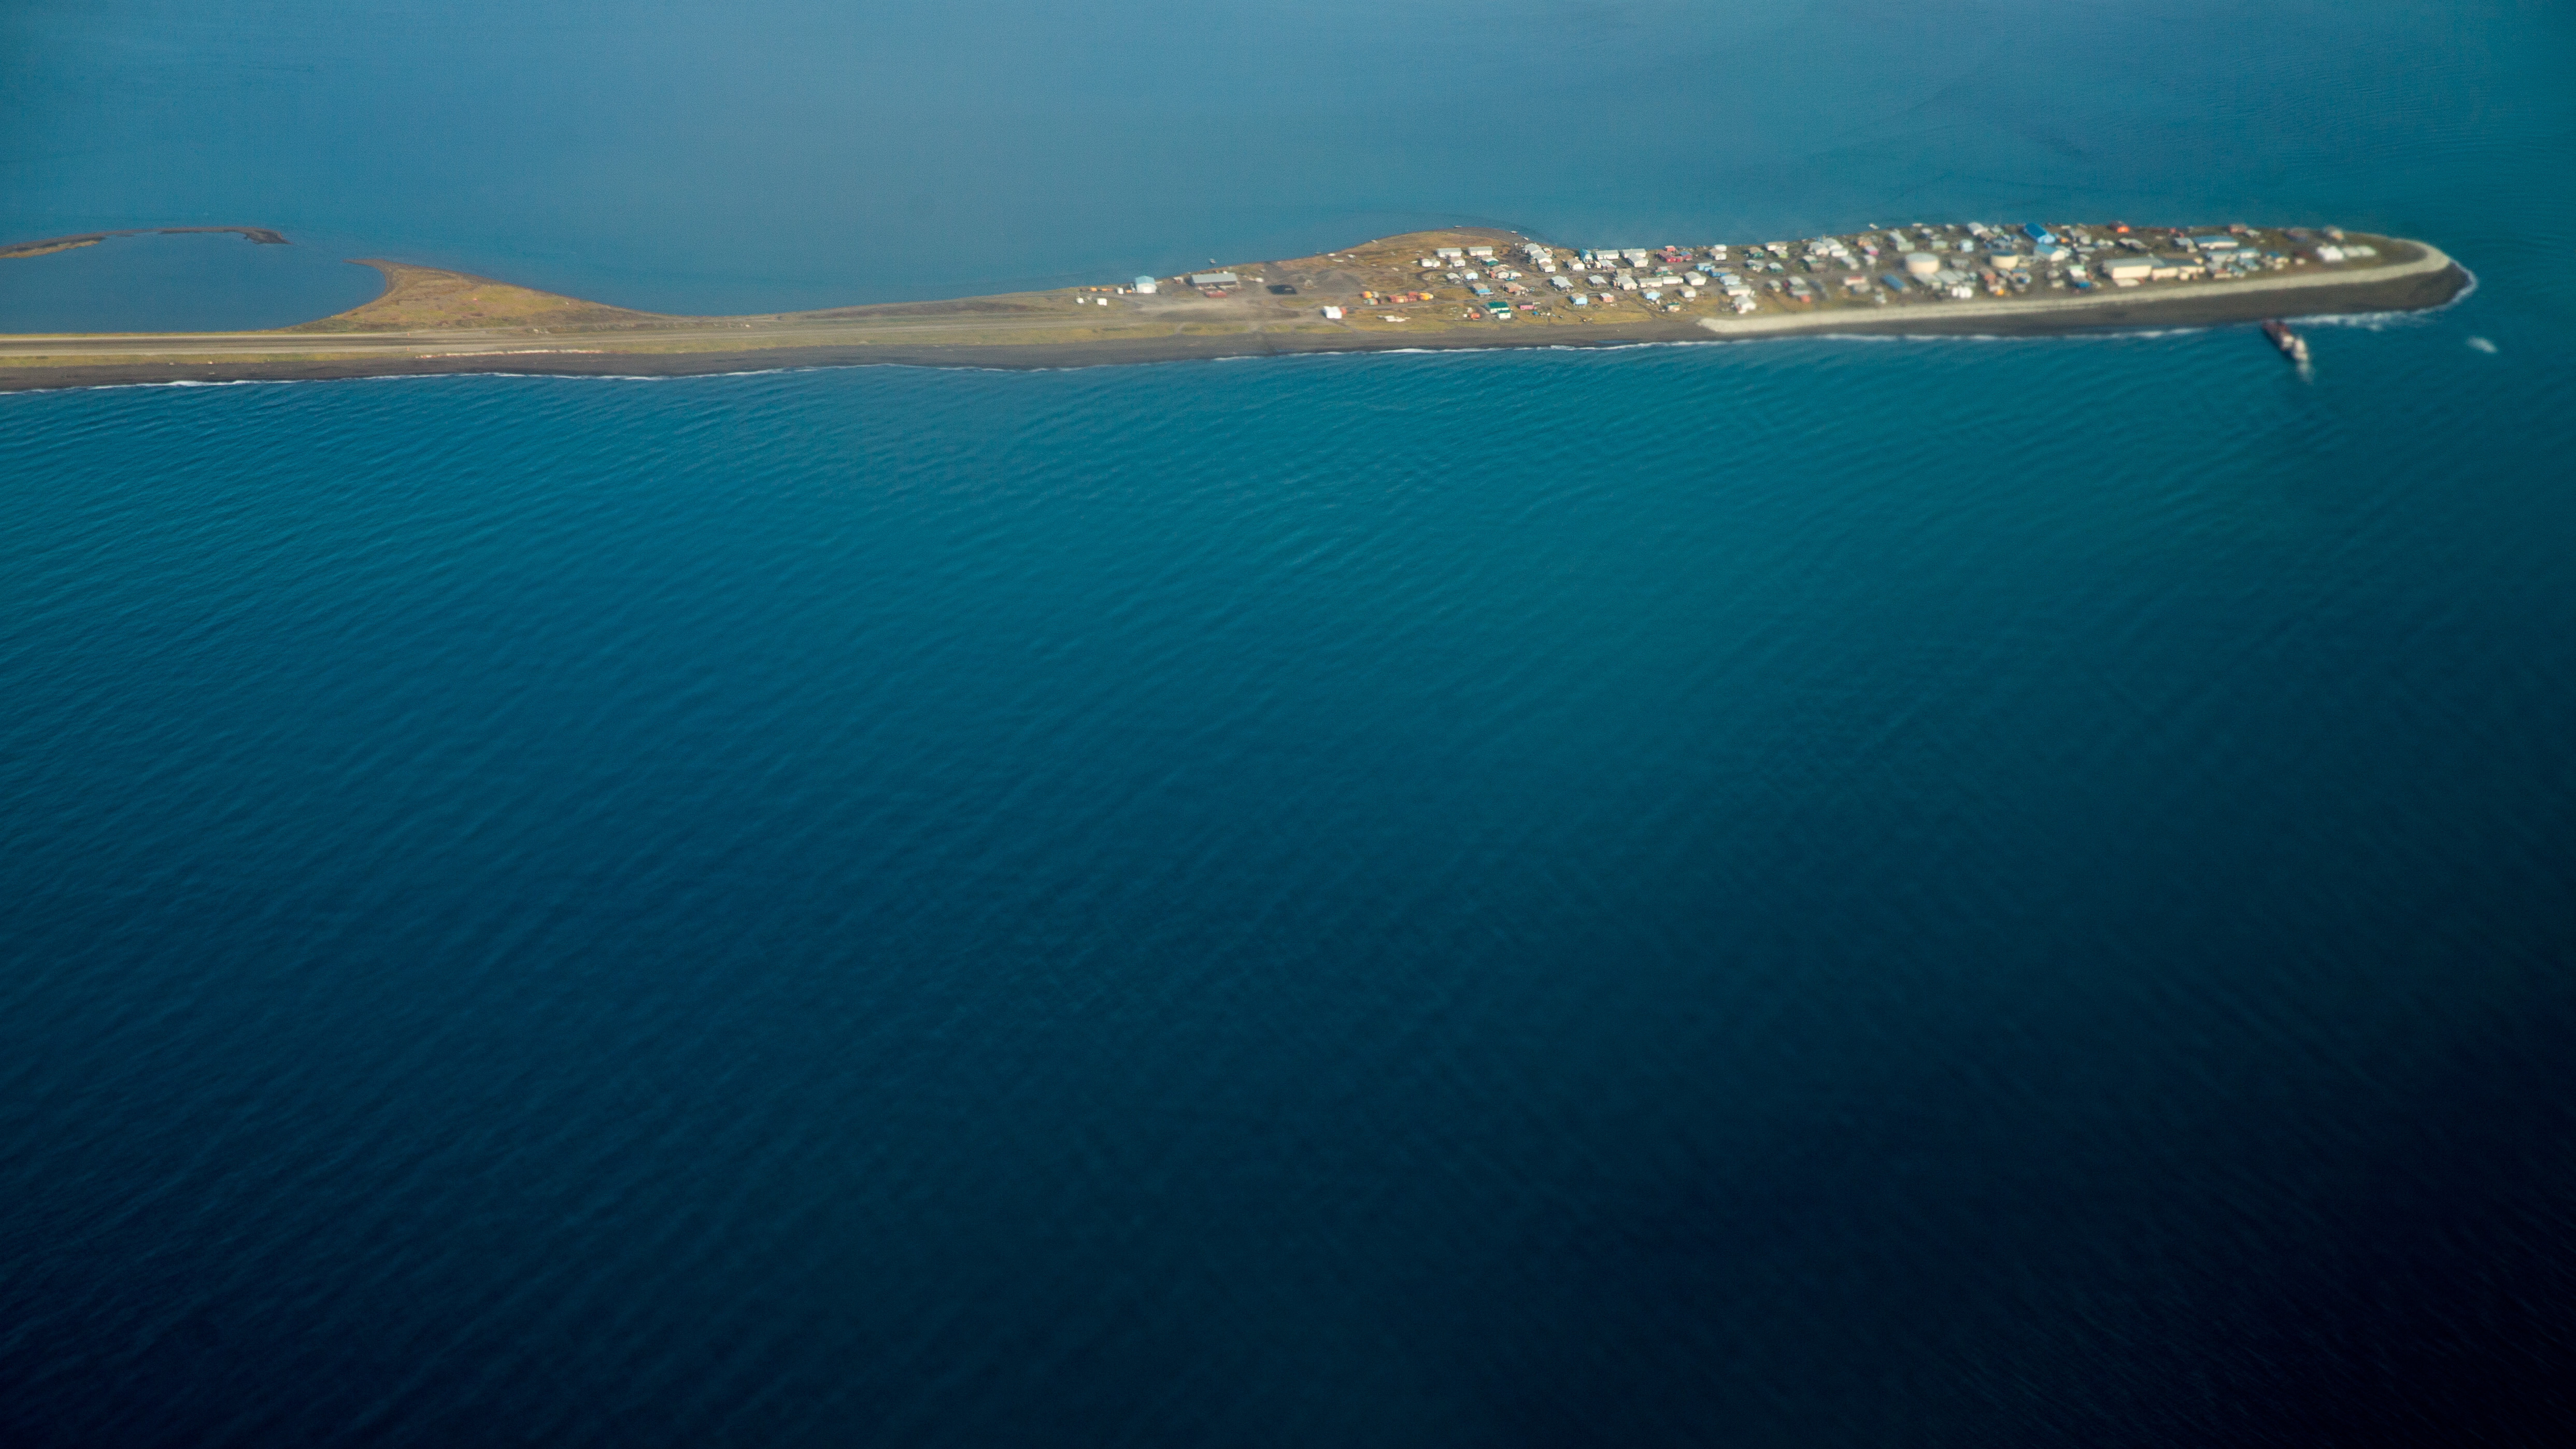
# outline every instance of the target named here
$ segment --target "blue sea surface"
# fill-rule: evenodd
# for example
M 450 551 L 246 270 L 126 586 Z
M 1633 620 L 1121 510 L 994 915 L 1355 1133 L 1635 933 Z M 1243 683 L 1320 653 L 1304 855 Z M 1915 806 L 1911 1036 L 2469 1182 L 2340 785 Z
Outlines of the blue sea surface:
M 2316 324 L 2305 377 L 2244 328 L 2026 341 L 1826 339 L 1595 351 L 1311 357 L 1032 373 L 865 368 L 663 380 L 494 376 L 0 395 L 0 1440 L 33 1445 L 2553 1445 L 2576 1429 L 2576 435 L 2566 14 L 2380 3 L 2339 7 L 1711 7 L 1069 12 L 642 8 L 17 6 L 0 20 L 0 238 L 126 225 L 247 224 L 678 311 L 879 299 L 1288 250 L 1458 216 L 1584 241 L 1744 238 L 1919 216 L 2334 219 L 2432 238 L 2479 278 L 2444 312 Z M 139 269 L 124 317 L 185 298 Z

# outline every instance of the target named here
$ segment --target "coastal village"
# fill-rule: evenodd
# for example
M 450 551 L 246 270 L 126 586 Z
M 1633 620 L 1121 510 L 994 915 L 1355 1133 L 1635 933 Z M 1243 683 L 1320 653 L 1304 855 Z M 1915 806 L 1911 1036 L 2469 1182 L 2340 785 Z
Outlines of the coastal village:
M 1260 303 L 1259 311 L 1369 330 L 1453 327 L 1464 322 L 1623 323 L 1941 306 L 1969 300 L 2104 296 L 2171 285 L 2232 281 L 2279 273 L 2329 273 L 2383 262 L 2382 247 L 2333 227 L 2262 229 L 2242 224 L 2196 228 L 2031 223 L 2012 226 L 1981 223 L 1868 227 L 1859 232 L 1762 243 L 1569 248 L 1481 230 L 1410 234 L 1316 257 L 1158 278 L 1139 275 L 1130 285 L 1083 289 L 1077 301 L 1174 315 L 1174 301 Z
M 1763 243 L 1569 248 L 1501 229 L 1469 227 L 1394 235 L 1335 252 L 1106 285 L 732 317 L 649 314 L 408 262 L 366 260 L 387 279 L 384 293 L 360 307 L 291 327 L 244 333 L 86 334 L 0 337 L 0 391 L 127 381 L 382 375 L 426 371 L 687 372 L 746 365 L 822 365 L 877 361 L 980 366 L 1048 366 L 1289 352 L 1682 341 L 1819 331 L 2036 333 L 2106 327 L 2264 322 L 2267 338 L 2303 366 L 2307 345 L 2279 319 L 2336 310 L 2412 310 L 2444 304 L 2468 283 L 2457 264 L 2427 243 L 2318 228 L 2036 224 L 1905 225 Z

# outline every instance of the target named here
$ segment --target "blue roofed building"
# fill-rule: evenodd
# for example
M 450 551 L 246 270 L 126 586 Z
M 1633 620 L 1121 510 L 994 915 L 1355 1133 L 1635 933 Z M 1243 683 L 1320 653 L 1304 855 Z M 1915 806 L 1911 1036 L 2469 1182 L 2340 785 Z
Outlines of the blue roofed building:
M 2041 224 L 2034 222 L 2025 224 L 2022 229 L 2023 233 L 2035 242 L 2045 244 L 2052 243 L 2057 239 Z

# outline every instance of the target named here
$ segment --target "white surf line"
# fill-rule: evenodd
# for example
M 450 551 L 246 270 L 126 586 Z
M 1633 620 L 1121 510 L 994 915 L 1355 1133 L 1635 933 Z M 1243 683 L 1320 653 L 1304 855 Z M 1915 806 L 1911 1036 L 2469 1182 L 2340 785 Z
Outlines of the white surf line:
M 1861 315 L 1876 318 L 2024 318 L 2122 303 L 2131 304 L 2277 293 L 2384 281 L 2434 273 L 2455 263 L 2444 251 L 2420 242 L 2426 255 L 2409 262 L 2360 270 L 2220 282 L 2185 283 L 2152 291 L 2123 289 L 2101 296 L 1992 301 L 1900 304 Z M 1859 322 L 1860 318 L 1840 311 L 1748 317 L 1702 317 L 1696 325 L 1720 337 L 1754 337 L 1789 332 L 1825 332 L 1835 326 Z

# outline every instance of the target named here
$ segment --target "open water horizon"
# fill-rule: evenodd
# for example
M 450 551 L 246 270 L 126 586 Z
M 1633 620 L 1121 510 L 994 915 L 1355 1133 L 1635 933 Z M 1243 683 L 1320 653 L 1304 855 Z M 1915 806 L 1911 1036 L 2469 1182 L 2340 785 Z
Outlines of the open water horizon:
M 116 225 L 255 224 L 631 304 L 701 312 L 995 289 L 1051 268 L 1157 271 L 1478 215 L 1589 241 L 1740 238 L 1913 218 L 2256 213 L 2424 235 L 2476 270 L 2479 289 L 2441 313 L 2320 323 L 2305 378 L 2245 329 L 2050 339 L 1817 339 L 1594 351 L 1282 358 L 1029 373 L 858 368 L 677 379 L 432 378 L 0 395 L 0 1440 L 29 1444 L 2559 1444 L 2576 1425 L 2576 1058 L 2570 420 L 2567 18 L 2538 8 L 2172 11 L 2126 49 L 2108 9 L 1995 5 L 1942 18 L 1805 8 L 1152 14 L 1123 29 L 1030 8 L 984 60 L 1023 89 L 980 121 L 945 18 L 756 6 L 730 39 L 678 11 L 476 10 L 483 32 L 385 8 L 20 7 L 0 22 L 0 228 L 11 239 Z M 0 268 L 0 317 L 308 307 L 330 252 L 146 237 Z M 1622 171 L 1599 139 L 1686 126 L 1700 170 Z M 774 184 L 884 154 L 875 187 L 796 199 Z M 1358 176 L 1324 141 L 1407 135 Z M 1472 165 L 1507 130 L 1535 164 Z M 1194 180 L 1211 147 L 1257 169 Z

